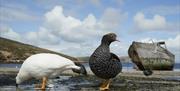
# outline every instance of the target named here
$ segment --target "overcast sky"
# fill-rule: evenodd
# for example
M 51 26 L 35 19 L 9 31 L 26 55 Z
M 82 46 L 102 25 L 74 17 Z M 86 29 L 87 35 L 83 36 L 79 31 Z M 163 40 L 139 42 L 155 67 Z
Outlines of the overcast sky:
M 52 50 L 63 53 L 73 56 L 90 56 L 100 43 L 101 38 L 105 33 L 113 32 L 117 34 L 118 38 L 121 42 L 115 42 L 111 44 L 111 51 L 115 53 L 119 56 L 128 56 L 127 51 L 132 41 L 151 42 L 151 40 L 156 41 L 165 41 L 169 50 L 175 54 L 176 58 L 176 62 L 180 62 L 180 0 L 0 0 L 0 36 L 11 39 Z

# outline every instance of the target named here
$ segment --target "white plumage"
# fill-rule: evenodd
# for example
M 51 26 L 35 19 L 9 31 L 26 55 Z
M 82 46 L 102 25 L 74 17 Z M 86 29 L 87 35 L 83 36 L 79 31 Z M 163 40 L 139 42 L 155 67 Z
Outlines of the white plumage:
M 31 78 L 33 78 L 40 79 L 44 77 L 48 78 L 50 77 L 54 77 L 58 75 L 62 72 L 66 70 L 75 69 L 79 70 L 81 69 L 80 67 L 75 65 L 74 62 L 68 59 L 55 54 L 45 53 L 39 53 L 41 54 L 36 54 L 31 56 L 25 60 L 20 69 L 19 72 L 16 77 L 16 84 L 19 84 L 26 80 L 27 80 Z

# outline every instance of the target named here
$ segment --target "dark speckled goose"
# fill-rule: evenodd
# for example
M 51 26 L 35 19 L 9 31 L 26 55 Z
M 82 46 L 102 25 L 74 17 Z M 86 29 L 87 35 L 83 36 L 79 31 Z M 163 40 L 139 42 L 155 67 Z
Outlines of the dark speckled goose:
M 101 41 L 101 44 L 100 45 L 94 52 L 90 57 L 89 62 L 90 67 L 93 73 L 97 76 L 101 78 L 106 80 L 105 83 L 104 81 L 100 87 L 100 90 L 104 90 L 109 89 L 109 87 L 110 79 L 116 77 L 117 74 L 121 72 L 122 68 L 122 67 L 119 57 L 114 54 L 110 52 L 110 50 L 109 46 L 112 42 L 116 41 L 116 34 L 112 33 L 107 33 L 109 34 L 104 35 Z

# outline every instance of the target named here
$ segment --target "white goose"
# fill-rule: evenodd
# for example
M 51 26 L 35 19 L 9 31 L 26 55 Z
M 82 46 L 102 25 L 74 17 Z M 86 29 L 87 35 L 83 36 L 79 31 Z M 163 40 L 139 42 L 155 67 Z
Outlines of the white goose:
M 19 84 L 31 78 L 41 79 L 43 80 L 42 83 L 41 89 L 45 89 L 45 86 L 47 82 L 47 79 L 51 77 L 55 77 L 59 75 L 64 71 L 73 69 L 74 72 L 81 73 L 85 75 L 87 75 L 87 73 L 83 65 L 77 64 L 76 64 L 72 61 L 66 58 L 55 54 L 45 53 L 39 53 L 41 54 L 36 54 L 31 56 L 25 60 L 20 69 L 19 72 L 16 77 L 16 87 L 18 87 L 18 83 Z

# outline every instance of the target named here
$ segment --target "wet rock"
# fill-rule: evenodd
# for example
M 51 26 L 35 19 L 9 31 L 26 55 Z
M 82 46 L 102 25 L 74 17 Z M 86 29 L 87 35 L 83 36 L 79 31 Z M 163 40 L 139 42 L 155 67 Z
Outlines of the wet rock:
M 128 77 L 116 77 L 112 82 L 110 85 L 110 91 L 180 91 L 180 82 L 174 81 L 167 81 L 160 79 L 144 78 L 140 78 L 134 77 L 136 78 Z M 83 76 L 75 75 L 77 76 L 69 76 L 63 75 L 65 76 L 60 76 L 60 78 L 50 79 L 49 80 L 48 84 L 50 84 L 53 86 L 48 86 L 50 90 L 47 91 L 99 91 L 99 87 L 100 83 L 104 80 L 98 78 L 95 76 L 91 76 L 91 75 L 87 77 Z M 8 88 L 14 89 L 15 87 L 15 75 L 7 75 L 3 74 L 5 75 L 0 75 L 0 91 L 12 91 L 7 89 L 10 89 Z M 42 81 L 38 80 L 32 79 L 21 84 L 20 87 L 23 91 L 30 90 L 34 90 L 34 85 L 39 83 Z

